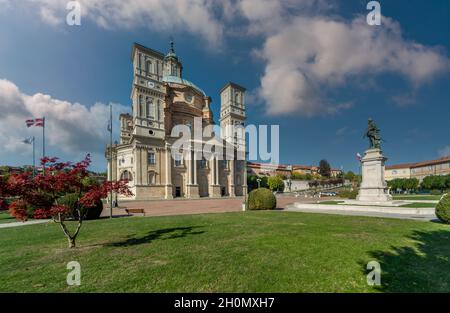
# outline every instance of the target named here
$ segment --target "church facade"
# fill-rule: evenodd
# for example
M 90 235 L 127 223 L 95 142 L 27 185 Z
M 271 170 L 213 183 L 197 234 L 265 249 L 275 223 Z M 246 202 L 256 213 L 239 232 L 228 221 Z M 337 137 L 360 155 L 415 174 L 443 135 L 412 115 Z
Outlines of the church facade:
M 176 125 L 186 125 L 191 129 L 195 119 L 200 120 L 203 127 L 215 124 L 211 108 L 212 100 L 204 91 L 188 80 L 184 78 L 182 64 L 174 49 L 172 41 L 168 54 L 162 53 L 135 43 L 132 48 L 133 78 L 131 94 L 131 114 L 120 114 L 120 142 L 107 147 L 105 154 L 108 162 L 108 179 L 114 181 L 126 179 L 134 195 L 131 199 L 142 200 L 159 199 L 213 197 L 232 197 L 244 195 L 247 191 L 245 153 L 243 158 L 237 158 L 238 147 L 245 147 L 245 139 L 237 139 L 235 135 L 223 130 L 230 125 L 238 125 L 243 126 L 246 118 L 245 109 L 245 88 L 229 81 L 220 91 L 221 107 L 220 113 L 221 139 L 205 138 L 203 143 L 214 140 L 224 147 L 231 147 L 232 154 L 224 152 L 223 157 L 214 157 L 206 159 L 193 145 L 188 157 L 182 156 L 174 158 L 171 149 L 178 137 L 172 136 L 172 128 Z

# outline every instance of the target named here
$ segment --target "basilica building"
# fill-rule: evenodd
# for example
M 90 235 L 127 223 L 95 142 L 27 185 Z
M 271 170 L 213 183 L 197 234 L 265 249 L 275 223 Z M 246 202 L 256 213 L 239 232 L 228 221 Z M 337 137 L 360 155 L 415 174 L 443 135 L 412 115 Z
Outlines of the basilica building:
M 186 125 L 191 128 L 194 123 L 194 118 L 201 119 L 203 127 L 215 124 L 211 108 L 212 100 L 204 91 L 185 78 L 182 64 L 176 53 L 172 42 L 167 55 L 135 43 L 132 48 L 131 58 L 134 73 L 131 91 L 131 114 L 120 114 L 120 142 L 107 147 L 105 154 L 108 162 L 108 180 L 127 179 L 134 195 L 131 199 L 142 200 L 159 199 L 213 197 L 232 197 L 244 195 L 247 191 L 246 180 L 245 158 L 236 158 L 238 147 L 245 147 L 245 139 L 239 139 L 230 132 L 221 131 L 220 137 L 201 138 L 205 141 L 215 140 L 217 145 L 222 146 L 224 151 L 231 146 L 232 155 L 224 153 L 223 157 L 206 158 L 197 156 L 199 151 L 192 151 L 191 157 L 173 157 L 171 150 L 177 138 L 170 136 L 175 125 Z M 244 125 L 245 117 L 245 88 L 229 81 L 220 91 L 221 106 L 220 115 L 220 125 L 222 130 L 228 125 Z

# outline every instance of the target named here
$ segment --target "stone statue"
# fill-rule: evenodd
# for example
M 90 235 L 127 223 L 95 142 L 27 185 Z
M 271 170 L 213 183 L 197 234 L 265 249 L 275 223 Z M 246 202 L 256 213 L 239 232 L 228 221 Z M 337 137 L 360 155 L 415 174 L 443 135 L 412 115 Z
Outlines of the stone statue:
M 380 149 L 381 147 L 381 141 L 383 140 L 380 135 L 380 131 L 373 120 L 369 117 L 368 124 L 368 128 L 363 138 L 368 138 L 370 142 L 370 149 Z

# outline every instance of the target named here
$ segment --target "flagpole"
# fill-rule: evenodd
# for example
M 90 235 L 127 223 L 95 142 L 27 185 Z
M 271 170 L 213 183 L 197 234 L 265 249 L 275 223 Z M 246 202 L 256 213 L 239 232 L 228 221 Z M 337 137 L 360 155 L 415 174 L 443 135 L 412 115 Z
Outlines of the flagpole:
M 35 159 L 35 138 L 33 135 L 33 178 L 36 174 Z
M 45 158 L 45 127 L 46 123 L 45 121 L 45 117 L 43 117 L 43 158 Z M 45 163 L 43 166 L 43 173 L 45 176 Z
M 112 155 L 113 157 L 112 148 L 112 104 L 110 104 L 110 119 L 109 123 L 110 139 L 110 174 L 111 184 L 112 186 L 113 175 L 112 171 L 113 167 L 112 164 L 113 160 Z M 113 198 L 113 194 L 112 189 L 111 187 L 110 196 L 110 218 L 112 218 L 113 214 L 113 203 L 112 205 Z

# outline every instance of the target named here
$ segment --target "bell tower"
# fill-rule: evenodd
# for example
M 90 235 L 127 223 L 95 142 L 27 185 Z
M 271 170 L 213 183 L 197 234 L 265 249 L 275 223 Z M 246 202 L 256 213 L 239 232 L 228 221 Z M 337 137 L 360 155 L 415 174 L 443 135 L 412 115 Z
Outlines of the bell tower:
M 237 138 L 237 135 L 230 126 L 240 126 L 245 127 L 245 121 L 246 117 L 245 112 L 245 95 L 246 89 L 243 87 L 229 81 L 220 91 L 221 101 L 220 126 L 221 126 L 221 137 L 227 141 L 234 144 L 245 145 L 245 137 Z

